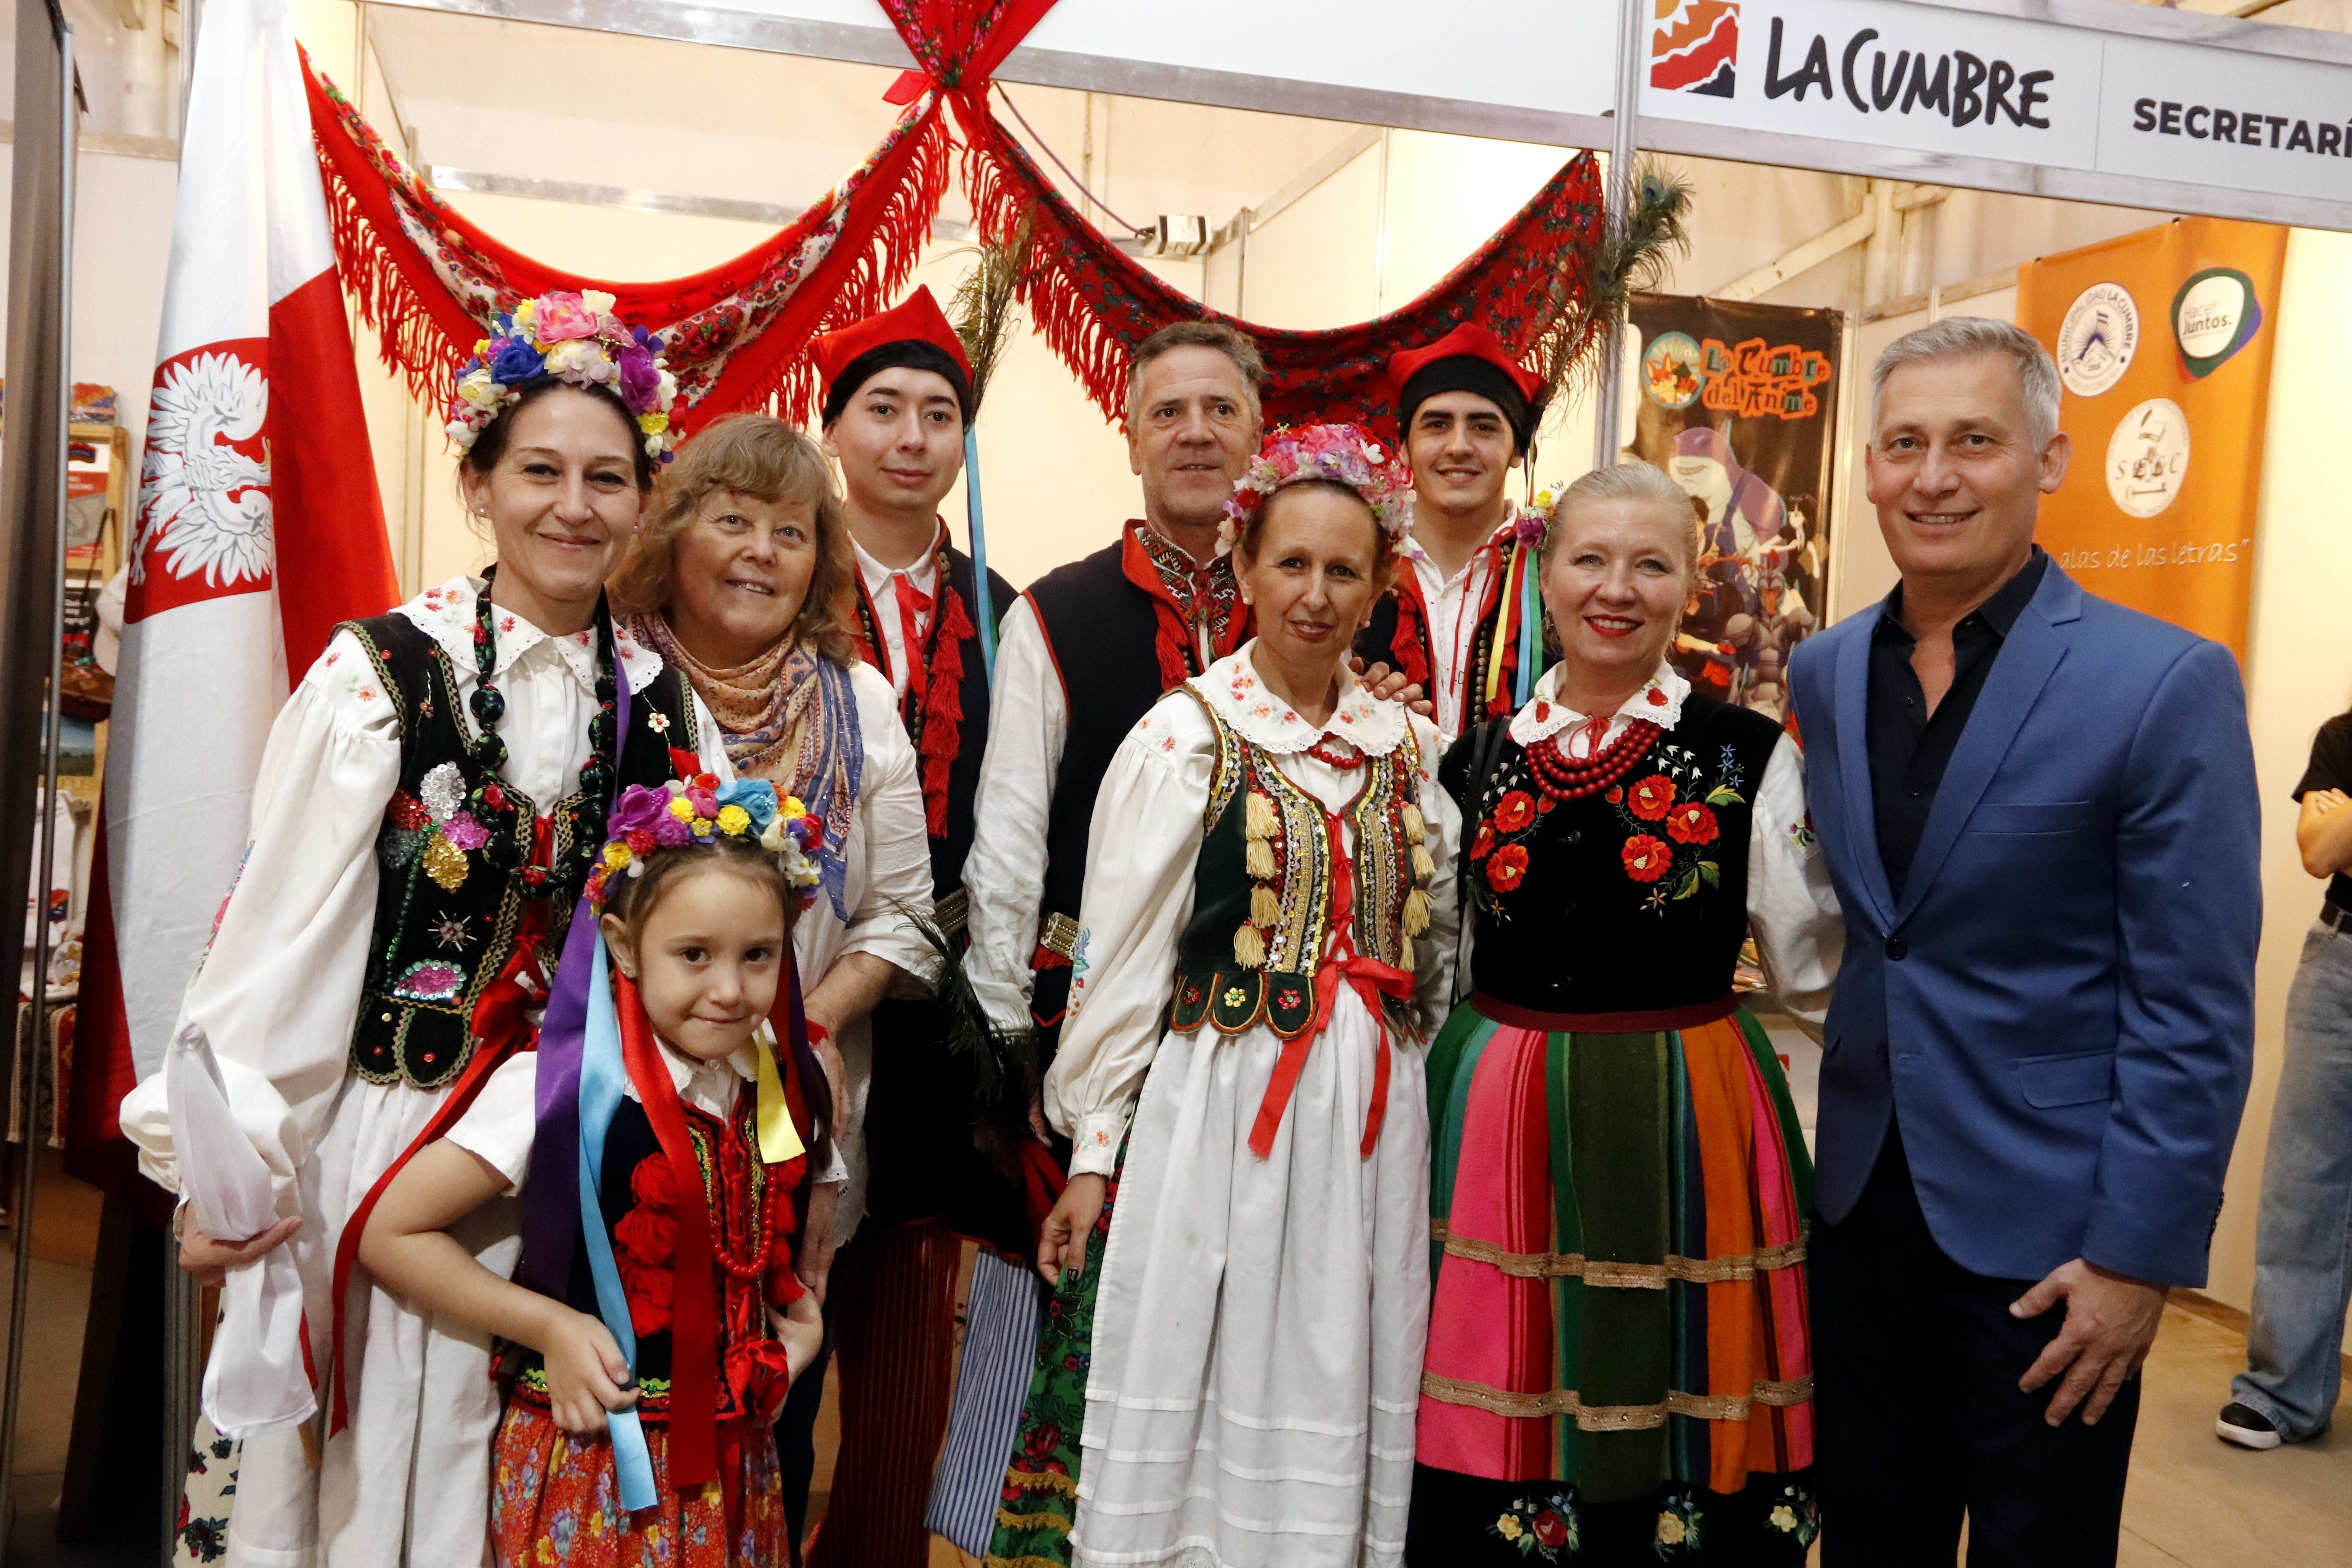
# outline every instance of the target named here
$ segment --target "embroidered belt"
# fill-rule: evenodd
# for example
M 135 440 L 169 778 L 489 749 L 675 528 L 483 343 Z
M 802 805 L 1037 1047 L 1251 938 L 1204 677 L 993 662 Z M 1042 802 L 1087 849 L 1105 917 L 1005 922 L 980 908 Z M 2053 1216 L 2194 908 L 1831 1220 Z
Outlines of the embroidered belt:
M 1664 1289 L 1670 1281 L 1706 1284 L 1753 1279 L 1759 1272 L 1793 1267 L 1806 1259 L 1807 1243 L 1801 1239 L 1743 1255 L 1697 1258 L 1671 1255 L 1654 1264 L 1590 1259 L 1580 1254 L 1516 1253 L 1490 1241 L 1452 1237 L 1446 1221 L 1432 1221 L 1432 1241 L 1442 1244 L 1444 1255 L 1488 1264 L 1507 1277 L 1525 1279 L 1580 1278 L 1589 1288 Z
M 1731 1016 L 1740 1005 L 1736 993 L 1711 1001 L 1672 1009 L 1584 1014 L 1542 1012 L 1508 1004 L 1481 991 L 1473 993 L 1468 1001 L 1483 1016 L 1500 1024 L 1549 1033 L 1635 1034 L 1690 1028 Z
M 1813 1397 L 1813 1380 L 1810 1374 L 1788 1382 L 1756 1381 L 1748 1394 L 1702 1395 L 1674 1390 L 1658 1403 L 1642 1405 L 1591 1406 L 1584 1405 L 1575 1390 L 1523 1393 L 1502 1390 L 1480 1383 L 1447 1378 L 1424 1370 L 1421 1392 L 1430 1399 L 1516 1418 L 1573 1416 L 1580 1431 L 1610 1432 L 1654 1429 L 1664 1426 L 1670 1414 L 1709 1420 L 1741 1421 L 1750 1420 L 1754 1405 L 1788 1406 L 1807 1403 Z
M 961 885 L 951 892 L 935 901 L 932 919 L 942 933 L 951 941 L 963 933 L 968 929 L 970 903 L 968 890 Z
M 1076 921 L 1055 910 L 1045 915 L 1039 937 L 1039 945 L 1065 960 L 1076 962 L 1080 928 Z

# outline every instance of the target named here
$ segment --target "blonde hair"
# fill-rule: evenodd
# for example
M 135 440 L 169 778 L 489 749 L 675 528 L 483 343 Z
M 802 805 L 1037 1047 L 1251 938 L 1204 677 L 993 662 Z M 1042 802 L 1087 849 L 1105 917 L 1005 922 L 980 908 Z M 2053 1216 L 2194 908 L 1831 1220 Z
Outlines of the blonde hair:
M 854 591 L 857 570 L 842 500 L 821 447 L 782 419 L 760 414 L 735 414 L 716 421 L 685 443 L 657 481 L 648 515 L 607 584 L 615 613 L 668 615 L 674 593 L 676 540 L 694 521 L 708 496 L 722 491 L 745 495 L 771 504 L 811 507 L 814 516 L 816 559 L 808 591 L 790 632 L 813 652 L 847 665 L 858 659 Z
M 1695 577 L 1700 547 L 1699 516 L 1690 496 L 1664 470 L 1645 461 L 1629 461 L 1587 472 L 1566 488 L 1551 507 L 1540 556 L 1547 564 L 1562 531 L 1559 525 L 1572 508 L 1585 503 L 1608 502 L 1654 506 L 1687 522 L 1676 531 L 1684 552 L 1685 577 Z

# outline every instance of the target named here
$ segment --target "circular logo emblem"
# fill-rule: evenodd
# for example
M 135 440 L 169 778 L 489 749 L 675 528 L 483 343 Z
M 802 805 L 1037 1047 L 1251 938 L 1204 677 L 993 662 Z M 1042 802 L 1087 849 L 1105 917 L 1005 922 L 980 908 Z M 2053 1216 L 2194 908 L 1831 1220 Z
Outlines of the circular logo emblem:
M 2183 409 L 2168 398 L 2154 398 L 2137 405 L 2126 414 L 2112 434 L 2107 452 L 2105 476 L 2109 492 L 2117 506 L 2135 518 L 2152 518 L 2168 509 L 2179 493 L 2190 458 L 2190 436 Z
M 1685 408 L 1697 400 L 1704 386 L 1700 344 L 1682 331 L 1668 331 L 1651 341 L 1642 358 L 1643 381 L 1648 396 L 1669 410 Z
M 2055 357 L 2065 387 L 2079 396 L 2093 397 L 2108 391 L 2121 377 L 2133 360 L 2139 333 L 2139 318 L 2134 297 L 2120 284 L 2101 281 L 2085 289 L 2069 307 L 2058 334 Z
M 2194 379 L 2206 376 L 2245 346 L 2263 320 L 2251 279 L 2237 269 L 2214 267 L 2191 275 L 2176 295 L 2173 307 L 2175 331 L 2183 366 Z

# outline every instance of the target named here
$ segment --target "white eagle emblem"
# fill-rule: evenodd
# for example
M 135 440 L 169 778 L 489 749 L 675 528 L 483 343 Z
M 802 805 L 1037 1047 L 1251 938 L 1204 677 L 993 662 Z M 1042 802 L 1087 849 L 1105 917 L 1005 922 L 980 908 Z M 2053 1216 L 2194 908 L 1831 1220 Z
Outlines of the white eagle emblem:
M 268 576 L 274 557 L 268 447 L 257 461 L 233 444 L 252 440 L 265 427 L 268 385 L 261 371 L 232 354 L 206 352 L 165 368 L 152 389 L 136 531 L 131 558 L 132 583 L 143 582 L 150 552 L 161 550 L 171 575 L 184 579 L 200 575 L 216 588 Z

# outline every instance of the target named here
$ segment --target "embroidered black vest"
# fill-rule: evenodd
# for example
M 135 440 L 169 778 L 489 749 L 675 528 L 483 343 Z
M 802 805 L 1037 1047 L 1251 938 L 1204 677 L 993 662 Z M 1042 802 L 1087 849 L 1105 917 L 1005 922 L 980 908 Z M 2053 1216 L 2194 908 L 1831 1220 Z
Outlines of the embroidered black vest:
M 1318 1007 L 1316 974 L 1331 940 L 1341 847 L 1320 800 L 1283 776 L 1271 757 L 1232 730 L 1210 704 L 1201 701 L 1217 738 L 1203 844 L 1196 862 L 1193 913 L 1181 939 L 1170 1028 L 1190 1034 L 1205 1019 L 1223 1034 L 1241 1034 L 1262 1020 L 1286 1040 L 1311 1027 Z M 1356 952 L 1410 973 L 1414 966 L 1412 941 L 1428 924 L 1430 860 L 1417 797 L 1420 746 L 1409 726 L 1404 740 L 1384 755 L 1366 756 L 1361 788 L 1336 815 L 1352 831 L 1353 846 L 1344 858 L 1354 884 L 1349 934 Z M 1390 998 L 1391 1026 L 1406 1023 L 1406 1009 Z
M 511 956 L 531 899 L 549 900 L 540 942 L 541 972 L 551 977 L 585 874 L 568 847 L 604 831 L 605 804 L 575 795 L 551 806 L 555 869 L 537 887 L 526 881 L 534 817 L 541 808 L 505 784 L 519 804 L 515 830 L 524 837 L 517 870 L 504 873 L 445 834 L 441 826 L 477 783 L 461 721 L 457 673 L 440 645 L 406 616 L 396 613 L 342 625 L 359 641 L 400 719 L 401 775 L 378 837 L 379 895 L 352 1050 L 352 1070 L 368 1081 L 437 1089 L 463 1071 L 476 1043 L 470 1026 L 476 1004 Z M 678 672 L 667 668 L 630 699 L 630 730 L 622 745 L 617 784 L 660 784 L 674 776 L 667 737 L 692 740 L 692 707 Z
M 1538 787 L 1523 748 L 1506 738 L 1495 769 L 1476 801 L 1463 801 L 1475 732 L 1456 742 L 1441 771 L 1441 783 L 1463 803 L 1465 829 L 1472 837 L 1465 909 L 1477 921 L 1471 968 L 1475 989 L 1514 1005 L 1544 1012 L 1603 1013 L 1667 1009 L 1712 1002 L 1728 994 L 1747 926 L 1747 887 L 1753 797 L 1781 731 L 1769 719 L 1694 691 L 1685 701 L 1680 720 L 1612 790 L 1553 805 Z

